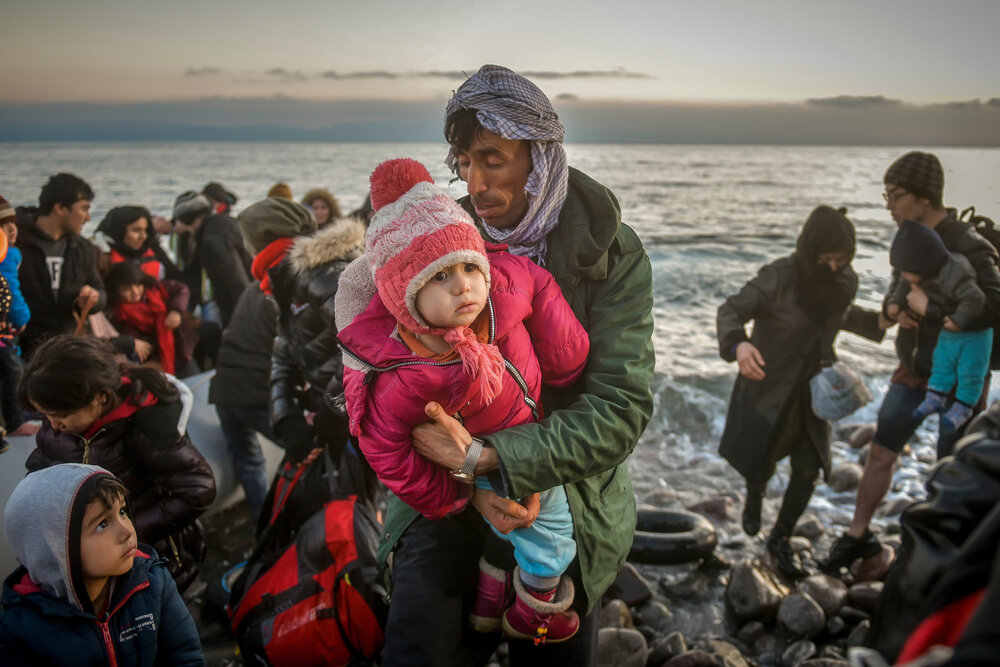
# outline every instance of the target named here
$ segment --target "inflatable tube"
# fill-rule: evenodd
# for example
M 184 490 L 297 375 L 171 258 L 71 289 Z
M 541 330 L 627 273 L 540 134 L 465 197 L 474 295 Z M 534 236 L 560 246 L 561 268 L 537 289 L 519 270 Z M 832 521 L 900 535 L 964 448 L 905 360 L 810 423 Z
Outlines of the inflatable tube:
M 181 418 L 187 418 L 187 431 L 193 443 L 211 465 L 216 482 L 217 494 L 214 502 L 202 517 L 207 516 L 242 499 L 243 495 L 214 406 L 208 403 L 209 383 L 215 371 L 208 371 L 182 380 L 191 392 L 184 391 L 185 413 Z M 0 455 L 0 508 L 4 507 L 7 499 L 15 486 L 26 473 L 25 461 L 35 447 L 33 436 L 8 437 L 11 449 Z M 0 580 L 15 569 L 17 562 L 3 532 L 3 517 L 0 511 Z M 284 452 L 275 444 L 258 434 L 267 465 L 269 479 L 273 478 Z
M 703 516 L 686 510 L 667 510 L 650 507 L 640 507 L 637 512 L 637 523 L 632 548 L 627 559 L 639 563 L 654 564 L 681 564 L 700 560 L 710 557 L 717 544 L 717 538 L 715 526 Z

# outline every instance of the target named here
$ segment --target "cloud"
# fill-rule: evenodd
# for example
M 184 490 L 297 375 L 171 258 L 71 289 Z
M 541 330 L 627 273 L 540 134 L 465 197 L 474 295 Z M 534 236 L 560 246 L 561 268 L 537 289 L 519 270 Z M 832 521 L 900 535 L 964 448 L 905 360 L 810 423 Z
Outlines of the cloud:
M 902 104 L 902 100 L 887 98 L 881 95 L 873 96 L 857 96 L 842 95 L 838 96 L 825 98 L 813 98 L 806 100 L 807 104 L 814 106 L 845 108 L 868 108 L 879 107 L 898 106 Z
M 992 98 L 987 102 L 987 106 L 1000 108 L 1000 98 Z
M 556 96 L 556 100 L 563 101 L 576 101 L 580 99 L 577 95 L 570 93 L 562 93 Z
M 321 77 L 334 80 L 351 80 L 374 79 L 396 79 L 400 77 L 399 74 L 383 70 L 367 71 L 341 73 L 332 70 L 322 72 Z
M 643 73 L 629 71 L 622 68 L 617 68 L 612 70 L 578 70 L 565 72 L 549 71 L 525 71 L 520 73 L 526 77 L 536 79 L 563 79 L 582 78 L 591 79 L 595 78 L 626 79 L 651 79 L 656 78 L 651 75 Z
M 278 79 L 284 82 L 301 81 L 305 81 L 308 77 L 300 71 L 290 71 L 284 68 L 278 67 L 266 71 L 263 75 Z
M 949 102 L 936 105 L 932 105 L 937 108 L 957 110 L 959 111 L 974 110 L 982 109 L 983 103 L 979 98 L 970 100 Z
M 205 66 L 201 67 L 190 67 L 184 72 L 184 76 L 197 77 L 204 76 L 217 75 L 222 73 L 222 69 L 217 67 Z

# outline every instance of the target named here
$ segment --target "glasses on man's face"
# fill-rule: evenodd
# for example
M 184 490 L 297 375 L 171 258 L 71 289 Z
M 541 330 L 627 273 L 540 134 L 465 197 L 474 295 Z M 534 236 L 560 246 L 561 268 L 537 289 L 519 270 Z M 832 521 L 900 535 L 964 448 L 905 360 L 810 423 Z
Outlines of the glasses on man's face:
M 895 189 L 897 190 L 883 192 L 882 195 L 884 201 L 889 204 L 893 204 L 901 198 L 911 193 L 903 189 Z

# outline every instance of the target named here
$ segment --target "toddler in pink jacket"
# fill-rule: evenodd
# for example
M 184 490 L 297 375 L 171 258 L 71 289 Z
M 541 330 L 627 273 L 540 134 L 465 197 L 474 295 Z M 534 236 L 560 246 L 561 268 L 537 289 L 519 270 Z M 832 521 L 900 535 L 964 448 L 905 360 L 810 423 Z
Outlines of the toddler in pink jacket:
M 402 159 L 382 163 L 371 175 L 371 199 L 375 212 L 366 239 L 366 254 L 378 292 L 364 311 L 338 333 L 345 364 L 344 380 L 350 429 L 380 480 L 399 498 L 431 520 L 461 512 L 477 488 L 492 489 L 490 481 L 464 470 L 450 471 L 421 457 L 411 445 L 411 429 L 427 420 L 424 407 L 434 400 L 478 437 L 541 418 L 540 383 L 561 387 L 576 381 L 585 367 L 590 341 L 551 275 L 525 258 L 497 250 L 489 253 L 470 216 L 452 199 L 435 187 L 427 170 L 417 161 Z M 517 568 L 513 576 L 481 559 L 477 599 L 469 621 L 472 628 L 486 632 L 502 629 L 511 637 L 556 642 L 571 638 L 580 624 L 576 612 L 569 609 L 573 599 L 573 582 L 563 574 L 577 552 L 565 490 L 560 486 L 540 492 L 540 513 L 532 525 L 500 536 L 513 544 Z M 517 593 L 512 605 L 507 601 L 510 585 Z M 483 446 L 476 437 L 472 447 Z

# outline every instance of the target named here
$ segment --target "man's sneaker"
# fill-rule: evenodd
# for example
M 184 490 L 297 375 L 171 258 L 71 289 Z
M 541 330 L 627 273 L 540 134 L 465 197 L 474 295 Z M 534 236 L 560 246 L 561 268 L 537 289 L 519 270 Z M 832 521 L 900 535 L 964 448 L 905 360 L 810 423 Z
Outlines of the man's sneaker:
M 518 568 L 514 578 L 516 597 L 514 603 L 503 615 L 503 628 L 506 635 L 511 638 L 532 640 L 535 645 L 563 642 L 574 636 L 578 630 L 580 621 L 577 612 L 569 608 L 574 598 L 574 588 L 572 580 L 564 575 L 558 586 L 550 591 L 535 591 L 530 589 L 520 580 Z
M 766 545 L 768 551 L 774 559 L 780 573 L 792 579 L 799 579 L 808 576 L 808 572 L 804 568 L 798 556 L 793 550 L 787 536 L 779 536 L 772 533 L 768 539 Z
M 860 558 L 868 558 L 881 553 L 882 545 L 870 530 L 866 529 L 865 533 L 860 537 L 856 538 L 845 533 L 835 541 L 826 560 L 820 563 L 821 570 L 830 574 L 838 574 L 842 568 L 849 567 L 854 561 Z
M 502 614 L 510 602 L 509 597 L 513 590 L 511 583 L 511 573 L 486 563 L 485 557 L 481 557 L 476 599 L 471 612 L 467 620 L 468 627 L 477 632 L 489 633 L 502 631 Z
M 756 535 L 760 531 L 761 527 L 762 495 L 748 491 L 745 498 L 745 503 L 742 518 L 742 524 L 744 532 L 751 537 Z

